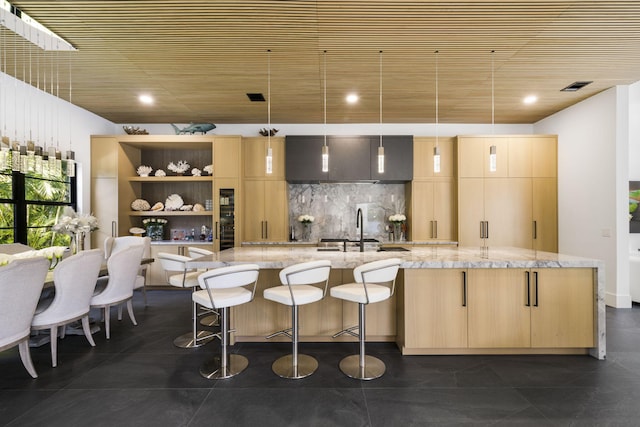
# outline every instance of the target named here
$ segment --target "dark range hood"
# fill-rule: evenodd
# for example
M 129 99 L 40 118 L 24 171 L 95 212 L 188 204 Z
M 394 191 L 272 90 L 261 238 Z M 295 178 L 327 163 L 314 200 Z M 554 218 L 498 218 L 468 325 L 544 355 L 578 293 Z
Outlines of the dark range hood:
M 329 149 L 329 172 L 322 172 L 322 165 L 321 154 L 324 143 L 324 136 L 286 136 L 286 180 L 291 183 L 401 183 L 413 180 L 413 136 L 383 136 L 383 144 L 385 152 L 385 173 L 379 174 L 377 170 L 377 150 L 380 143 L 380 135 L 372 136 L 326 136 Z

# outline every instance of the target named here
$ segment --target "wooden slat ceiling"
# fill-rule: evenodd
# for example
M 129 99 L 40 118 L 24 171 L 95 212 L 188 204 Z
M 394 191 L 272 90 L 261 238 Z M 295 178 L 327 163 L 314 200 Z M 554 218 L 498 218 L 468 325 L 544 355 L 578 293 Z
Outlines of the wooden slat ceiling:
M 207 1 L 157 0 L 119 1 L 17 0 L 12 3 L 78 48 L 74 53 L 45 54 L 12 45 L 11 35 L 5 34 L 8 74 L 43 73 L 55 67 L 57 95 L 68 100 L 68 68 L 72 69 L 72 102 L 116 123 L 267 123 L 267 104 L 248 101 L 247 92 L 267 94 L 267 49 L 271 50 L 271 123 L 323 123 L 323 51 L 327 50 L 327 123 L 379 123 L 380 53 L 382 49 L 383 122 L 391 123 L 433 123 L 435 119 L 435 51 L 439 50 L 439 123 L 491 123 L 491 69 L 494 62 L 495 123 L 532 123 L 610 87 L 640 80 L 640 1 L 420 1 L 342 0 L 294 1 Z M 576 93 L 559 91 L 575 81 L 594 81 Z M 157 102 L 149 108 L 136 101 L 139 93 L 152 93 Z M 352 90 L 362 97 L 356 106 L 347 105 L 343 97 Z M 522 99 L 531 93 L 540 97 L 537 105 L 523 106 Z M 25 65 L 29 51 L 32 65 Z M 14 56 L 20 65 L 13 67 Z

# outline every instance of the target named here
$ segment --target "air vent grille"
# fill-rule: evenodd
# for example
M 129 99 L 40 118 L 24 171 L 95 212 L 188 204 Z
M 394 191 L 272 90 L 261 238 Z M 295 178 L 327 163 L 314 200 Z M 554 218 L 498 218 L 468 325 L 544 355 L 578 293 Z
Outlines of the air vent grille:
M 593 82 L 591 81 L 578 81 L 569 85 L 562 89 L 561 90 L 561 91 L 572 92 L 576 91 L 582 88 L 591 83 Z
M 250 101 L 253 102 L 265 102 L 266 100 L 263 94 L 261 93 L 247 93 L 247 95 Z

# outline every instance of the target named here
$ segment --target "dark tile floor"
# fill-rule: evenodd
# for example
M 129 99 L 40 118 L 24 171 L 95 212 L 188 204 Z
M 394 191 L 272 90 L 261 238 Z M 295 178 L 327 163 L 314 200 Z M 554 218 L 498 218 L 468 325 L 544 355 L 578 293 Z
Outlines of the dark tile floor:
M 338 369 L 338 362 L 345 355 L 358 352 L 356 345 L 349 343 L 301 343 L 301 351 L 316 357 L 320 364 L 318 371 L 307 379 L 296 381 L 283 380 L 270 371 L 271 362 L 291 349 L 287 343 L 237 344 L 232 349 L 247 356 L 250 361 L 248 369 L 237 377 L 222 381 L 207 380 L 198 375 L 199 366 L 218 350 L 218 340 L 199 349 L 180 349 L 173 346 L 173 338 L 190 329 L 190 293 L 175 291 L 149 291 L 149 306 L 143 307 L 141 296 L 135 295 L 134 304 L 139 326 L 133 327 L 126 316 L 122 322 L 113 321 L 110 341 L 105 340 L 103 330 L 95 334 L 96 348 L 91 348 L 83 336 L 69 336 L 59 341 L 58 368 L 51 368 L 48 345 L 31 350 L 39 378 L 34 380 L 24 371 L 16 348 L 0 353 L 0 425 L 17 426 L 317 426 L 483 425 L 616 426 L 640 425 L 640 308 L 607 310 L 607 361 L 601 361 L 585 356 L 402 356 L 393 344 L 371 343 L 367 349 L 385 361 L 388 372 L 379 380 L 364 382 L 348 379 Z

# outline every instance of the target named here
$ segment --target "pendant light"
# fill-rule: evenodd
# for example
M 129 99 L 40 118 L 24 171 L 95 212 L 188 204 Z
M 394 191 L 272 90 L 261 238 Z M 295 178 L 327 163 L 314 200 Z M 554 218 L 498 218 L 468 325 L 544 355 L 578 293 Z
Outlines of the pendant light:
M 434 150 L 433 159 L 434 173 L 441 173 L 441 160 L 439 142 L 439 131 L 438 127 L 439 121 L 439 86 L 438 88 L 439 79 L 438 81 L 439 76 L 438 57 L 439 51 L 436 50 L 435 53 L 436 62 L 435 83 L 435 126 L 436 140 Z
M 494 99 L 494 56 L 495 50 L 492 50 L 491 53 L 491 131 L 494 135 L 494 112 L 495 108 Z M 497 148 L 494 144 L 490 146 L 489 161 L 489 172 L 497 172 Z
M 0 119 L 2 119 L 2 123 L 0 125 L 0 150 L 0 171 L 4 171 L 10 169 L 9 144 L 9 139 L 6 132 L 6 123 L 7 107 L 6 102 L 7 96 L 6 77 L 6 43 L 5 30 L 0 30 L 0 71 L 3 73 L 0 76 L 0 100 L 2 112 L 0 112 Z M 4 25 L 4 21 L 2 21 L 2 26 Z
M 327 120 L 327 108 L 326 106 L 327 102 L 327 98 L 326 94 L 327 92 L 326 61 L 326 49 L 323 56 L 323 92 L 323 102 L 324 124 L 324 143 L 322 147 L 322 172 L 329 172 L 329 150 L 327 144 L 327 134 L 326 130 Z
M 267 130 L 268 144 L 266 158 L 266 174 L 272 174 L 273 170 L 273 162 L 272 149 L 270 144 L 271 132 L 271 50 L 267 50 L 268 58 L 268 93 L 267 97 L 268 117 L 268 126 Z
M 12 170 L 15 172 L 20 172 L 22 164 L 21 154 L 23 151 L 26 155 L 26 147 L 21 147 L 17 134 L 17 101 L 18 97 L 17 72 L 17 39 L 18 35 L 14 32 L 13 36 L 14 66 L 14 114 L 16 115 L 16 119 L 14 119 L 14 139 L 11 143 L 12 149 Z
M 69 84 L 69 112 L 68 116 L 69 122 L 69 149 L 66 153 L 66 173 L 67 177 L 75 177 L 75 154 L 72 148 L 72 139 L 71 135 L 72 131 L 71 120 L 72 95 L 72 71 L 71 56 L 71 52 L 68 52 Z
M 385 159 L 383 143 L 382 128 L 382 121 L 383 119 L 382 112 L 382 57 L 383 51 L 381 50 L 379 53 L 379 72 L 380 76 L 379 83 L 379 105 L 380 127 L 380 143 L 378 149 L 378 153 L 377 157 L 378 163 L 378 173 L 380 174 L 384 173 L 384 167 Z

